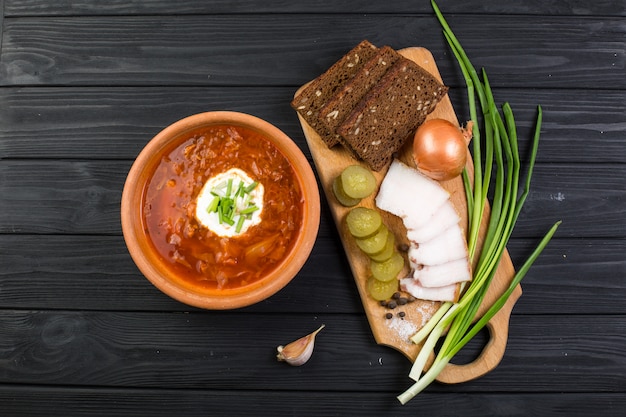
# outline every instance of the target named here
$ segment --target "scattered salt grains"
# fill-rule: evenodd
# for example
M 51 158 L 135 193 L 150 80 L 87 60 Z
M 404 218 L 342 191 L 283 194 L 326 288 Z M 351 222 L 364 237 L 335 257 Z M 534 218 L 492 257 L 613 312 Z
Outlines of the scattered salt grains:
M 402 310 L 406 313 L 403 317 L 397 313 L 386 317 L 384 322 L 388 329 L 395 333 L 399 342 L 412 344 L 410 338 L 422 328 L 435 313 L 437 309 L 437 304 L 433 302 L 419 302 L 420 300 L 415 304 L 411 303 L 411 307 L 406 310 Z
M 410 337 L 417 332 L 418 328 L 415 324 L 396 315 L 390 319 L 386 321 L 386 325 L 392 330 L 396 331 L 400 339 L 405 342 L 408 342 Z
M 559 192 L 556 194 L 551 194 L 550 197 L 551 200 L 559 201 L 563 201 L 565 200 L 565 196 L 563 193 Z

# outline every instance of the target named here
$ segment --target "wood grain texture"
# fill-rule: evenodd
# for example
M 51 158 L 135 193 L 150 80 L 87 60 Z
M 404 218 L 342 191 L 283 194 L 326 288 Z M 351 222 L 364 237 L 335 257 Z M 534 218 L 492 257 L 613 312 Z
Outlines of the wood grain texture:
M 3 42 L 4 26 L 4 15 L 5 17 L 4 8 L 4 0 L 0 0 L 0 54 L 1 54 Z
M 8 88 L 0 89 L 0 120 L 4 121 L 0 126 L 0 158 L 124 159 L 133 160 L 152 137 L 168 125 L 189 115 L 214 110 L 230 110 L 252 114 L 278 126 L 296 140 L 300 144 L 304 144 L 299 125 L 290 107 L 288 98 L 296 89 L 289 87 L 169 87 L 69 87 Z
M 0 231 L 12 233 L 18 232 L 53 233 L 79 233 L 119 234 L 121 230 L 119 215 L 122 188 L 131 162 L 64 161 L 41 161 L 36 163 L 26 160 L 19 161 L 0 161 L 0 193 L 4 196 L 0 202 L 0 210 L 3 214 Z
M 0 369 L 0 383 L 31 384 L 55 387 L 81 386 L 189 389 L 311 391 L 352 391 L 388 394 L 387 404 L 392 404 L 393 394 L 407 388 L 410 363 L 398 351 L 374 345 L 361 315 L 295 315 L 257 314 L 255 321 L 236 312 L 170 313 L 142 313 L 71 311 L 24 311 L 4 310 L 0 320 L 3 331 L 0 350 L 9 359 Z M 512 319 L 507 353 L 497 369 L 481 378 L 462 384 L 449 385 L 433 384 L 427 392 L 450 393 L 490 393 L 496 385 L 499 392 L 623 392 L 625 388 L 626 359 L 621 348 L 626 341 L 626 326 L 621 315 L 606 315 L 601 322 L 591 315 L 546 315 L 516 317 Z M 318 336 L 313 357 L 304 367 L 294 368 L 275 360 L 276 345 L 286 343 L 317 328 L 322 322 L 327 326 Z M 575 333 L 576 328 L 587 328 L 586 334 Z M 240 339 L 243 343 L 235 350 L 232 343 Z M 536 348 L 538 335 L 541 335 L 541 349 Z M 582 373 L 587 374 L 585 379 L 575 378 Z
M 41 0 L 5 0 L 5 11 L 8 16 L 38 16 L 61 15 L 65 16 L 96 15 L 110 15 L 173 14 L 198 14 L 235 13 L 239 14 L 266 13 L 390 13 L 431 13 L 429 1 L 418 2 L 407 0 L 396 1 L 389 3 L 374 2 L 366 0 L 353 0 L 338 2 L 331 0 L 321 0 L 314 3 L 277 0 L 260 3 L 243 0 L 223 0 L 208 2 L 200 2 L 192 0 L 179 0 L 174 7 L 169 0 L 111 0 L 104 2 L 93 2 L 86 0 L 59 0 L 52 2 Z M 619 2 L 608 0 L 590 2 L 582 0 L 564 1 L 543 1 L 527 0 L 510 3 L 494 0 L 481 1 L 477 0 L 458 2 L 451 0 L 438 0 L 438 6 L 448 13 L 513 14 L 558 15 L 625 15 L 624 7 Z
M 426 415 L 448 415 L 450 410 L 460 410 L 469 415 L 591 415 L 601 410 L 604 417 L 622 417 L 626 401 L 621 393 L 600 393 L 595 395 L 586 393 L 549 393 L 541 396 L 540 402 L 533 393 L 473 393 L 454 395 L 426 392 L 414 400 L 415 407 L 404 407 L 390 402 L 388 393 L 329 392 L 325 391 L 316 392 L 244 391 L 200 389 L 191 390 L 115 389 L 50 388 L 26 389 L 20 386 L 1 386 L 0 391 L 0 401 L 4 406 L 3 410 L 5 417 L 22 416 L 25 409 L 31 417 L 65 417 L 69 414 L 94 417 L 114 414 L 129 417 L 147 415 L 169 417 L 175 414 L 191 417 L 246 415 L 250 412 L 250 404 L 254 404 L 255 417 L 276 416 L 330 415 L 339 416 L 359 414 L 381 415 L 391 413 L 398 417 L 414 417 L 417 408 Z
M 436 19 L 431 16 L 385 15 L 355 15 L 348 19 L 341 15 L 267 15 L 261 22 L 255 16 L 226 14 L 217 16 L 157 16 L 83 17 L 77 20 L 69 17 L 38 18 L 28 17 L 5 20 L 0 85 L 240 85 L 301 85 L 321 73 L 361 39 L 368 39 L 376 45 L 387 44 L 397 49 L 416 45 L 416 40 L 438 56 L 448 53 Z M 575 22 L 557 17 L 517 16 L 482 16 L 480 25 L 474 24 L 474 17 L 460 15 L 450 22 L 476 66 L 489 68 L 491 86 L 527 87 L 594 88 L 605 86 L 625 89 L 624 71 L 626 59 L 623 39 L 626 29 L 620 19 L 589 17 Z M 451 56 L 438 60 L 440 71 L 454 71 L 457 67 Z M 571 65 L 582 60 L 585 65 Z
M 0 154 L 0 158 L 15 158 L 134 159 L 150 138 L 167 125 L 186 116 L 205 111 L 226 109 L 250 113 L 269 121 L 285 131 L 310 156 L 298 120 L 288 102 L 298 87 L 251 87 L 50 87 L 0 88 Z M 622 90 L 591 90 L 561 89 L 530 90 L 504 88 L 493 91 L 500 105 L 506 101 L 512 106 L 518 125 L 521 154 L 527 156 L 538 104 L 542 105 L 544 118 L 538 163 L 626 163 L 626 153 L 623 149 L 623 129 L 626 124 L 626 96 Z M 460 120 L 469 119 L 465 89 L 458 87 L 448 93 Z M 447 84 L 450 77 L 442 76 Z

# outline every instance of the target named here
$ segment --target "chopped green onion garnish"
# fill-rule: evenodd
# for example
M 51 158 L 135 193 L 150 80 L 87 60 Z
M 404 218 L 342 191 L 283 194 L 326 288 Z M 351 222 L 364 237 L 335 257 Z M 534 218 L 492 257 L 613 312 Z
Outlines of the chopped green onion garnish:
M 223 206 L 220 204 L 218 204 L 217 212 L 218 216 L 218 219 L 220 224 L 224 223 Z M 221 204 L 221 199 L 220 202 Z
M 232 190 L 232 178 L 230 179 L 228 179 L 226 191 L 225 195 L 228 197 L 230 197 Z
M 240 211 L 241 214 L 250 214 L 258 210 L 259 208 L 258 206 L 254 205 L 248 207 L 247 208 Z
M 244 187 L 244 182 L 242 181 L 240 181 L 238 185 L 237 190 L 235 194 L 235 197 L 239 197 L 243 196 L 245 190 Z
M 237 224 L 236 225 L 236 229 L 235 229 L 237 233 L 241 233 L 240 232 L 246 219 L 246 217 L 242 215 L 241 214 L 238 218 Z
M 215 195 L 211 202 L 207 208 L 207 212 L 211 213 L 212 212 L 216 212 L 220 201 L 220 197 Z
M 259 182 L 255 181 L 245 188 L 245 192 L 248 193 L 249 193 L 255 189 Z
M 207 208 L 207 212 L 217 212 L 218 218 L 220 224 L 236 225 L 236 232 L 240 233 L 246 220 L 252 219 L 251 214 L 261 208 L 251 203 L 252 197 L 249 193 L 258 186 L 258 182 L 254 181 L 250 185 L 246 186 L 244 181 L 240 180 L 235 187 L 231 177 L 226 181 L 221 182 L 211 190 L 211 195 L 215 196 Z M 240 211 L 237 207 L 246 207 Z M 234 221 L 237 216 L 237 222 Z
M 223 189 L 215 188 L 211 190 L 211 194 L 218 197 L 225 197 L 224 191 Z

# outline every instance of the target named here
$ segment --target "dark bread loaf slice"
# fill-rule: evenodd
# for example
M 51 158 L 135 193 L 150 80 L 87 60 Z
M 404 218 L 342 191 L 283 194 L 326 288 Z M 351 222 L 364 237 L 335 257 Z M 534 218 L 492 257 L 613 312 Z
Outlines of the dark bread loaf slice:
M 390 67 L 402 56 L 389 46 L 383 46 L 377 52 L 358 72 L 356 75 L 341 86 L 319 111 L 319 117 L 329 132 L 336 132 L 337 129 L 355 107 L 360 100 L 364 97 L 373 86 L 377 84 Z
M 352 148 L 356 154 L 374 170 L 379 171 L 391 161 L 393 154 L 400 149 L 419 124 L 423 123 L 427 115 L 433 111 L 436 105 L 449 90 L 429 73 L 411 60 L 402 57 L 384 74 L 379 83 L 372 88 L 336 130 Z
M 329 131 L 319 119 L 319 111 L 329 98 L 332 97 L 336 90 L 355 75 L 360 69 L 376 52 L 379 49 L 365 39 L 331 66 L 328 70 L 315 79 L 292 100 L 291 105 L 321 137 L 328 147 L 336 145 L 339 141 L 339 137 L 334 133 Z

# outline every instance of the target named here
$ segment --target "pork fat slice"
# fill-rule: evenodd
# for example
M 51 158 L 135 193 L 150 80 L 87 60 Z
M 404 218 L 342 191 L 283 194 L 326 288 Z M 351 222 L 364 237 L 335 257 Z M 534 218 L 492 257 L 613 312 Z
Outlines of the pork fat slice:
M 464 258 L 438 265 L 418 265 L 413 272 L 413 278 L 417 280 L 422 287 L 438 287 L 450 285 L 460 282 L 471 280 L 471 272 L 467 260 Z
M 426 223 L 449 198 L 449 193 L 437 183 L 404 164 L 395 158 L 382 182 L 376 198 L 376 204 L 379 208 L 402 218 L 406 227 L 417 228 Z
M 438 287 L 423 287 L 417 280 L 410 278 L 404 278 L 400 280 L 400 288 L 417 298 L 423 300 L 456 302 L 458 299 L 460 289 L 458 284 L 454 284 Z
M 410 262 L 415 265 L 436 265 L 460 259 L 467 258 L 467 245 L 463 237 L 463 233 L 459 224 L 455 224 L 446 229 L 436 237 L 428 241 L 411 245 L 408 254 Z
M 400 280 L 401 289 L 417 298 L 425 300 L 457 302 L 460 294 L 460 282 L 471 281 L 471 272 L 464 232 L 460 224 L 460 218 L 450 199 L 449 193 L 437 182 L 423 175 L 416 170 L 394 159 L 380 187 L 375 201 L 378 208 L 389 212 L 401 218 L 407 230 L 407 237 L 410 243 L 408 254 L 411 270 L 411 275 Z
M 407 229 L 407 234 L 408 240 L 414 243 L 425 242 L 434 238 L 444 230 L 451 226 L 459 223 L 460 217 L 450 200 L 447 200 L 423 226 L 415 229 Z

